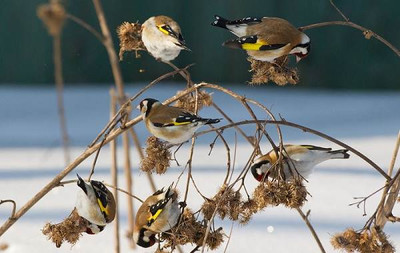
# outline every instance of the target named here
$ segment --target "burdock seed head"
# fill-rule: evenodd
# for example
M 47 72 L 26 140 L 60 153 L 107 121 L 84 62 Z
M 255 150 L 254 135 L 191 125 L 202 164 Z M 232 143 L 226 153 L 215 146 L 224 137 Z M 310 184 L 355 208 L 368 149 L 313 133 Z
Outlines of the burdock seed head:
M 155 168 L 156 174 L 161 174 L 165 173 L 167 169 L 170 165 L 171 153 L 167 148 L 165 142 L 161 142 L 158 138 L 152 136 L 147 139 L 146 156 L 142 161 L 140 170 L 147 172 L 151 171 Z
M 141 39 L 141 24 L 137 23 L 135 23 L 123 22 L 117 29 L 118 39 L 119 37 L 120 43 L 120 48 L 119 55 L 120 61 L 122 61 L 124 52 L 133 51 L 135 51 L 137 59 L 140 55 L 138 53 L 139 50 L 146 50 L 146 49 Z
M 256 202 L 259 210 L 263 209 L 269 205 L 276 206 L 282 204 L 290 208 L 296 208 L 302 206 L 306 200 L 307 195 L 307 191 L 301 180 L 296 180 L 286 181 L 278 180 L 276 181 L 268 181 L 260 183 L 256 188 L 253 194 L 253 198 Z
M 48 240 L 50 240 L 55 243 L 57 248 L 61 246 L 63 242 L 67 241 L 69 243 L 73 245 L 78 241 L 83 232 L 85 232 L 87 227 L 89 223 L 85 218 L 80 217 L 75 207 L 74 209 L 68 217 L 60 223 L 56 224 L 46 223 L 42 230 L 42 233 L 47 236 Z
M 353 228 L 349 228 L 342 233 L 335 234 L 331 239 L 331 243 L 335 249 L 339 249 L 343 250 L 347 252 L 364 252 L 391 253 L 396 252 L 394 248 L 388 240 L 386 234 L 378 228 L 364 229 L 360 232 L 356 232 Z
M 242 202 L 240 208 L 239 223 L 243 225 L 247 224 L 250 220 L 253 214 L 254 214 L 259 211 L 256 201 L 253 199 L 249 199 L 248 201 L 244 202 Z
M 37 16 L 43 21 L 47 28 L 50 35 L 55 36 L 60 34 L 65 20 L 66 18 L 66 13 L 64 7 L 60 4 L 59 0 L 51 0 L 49 4 L 44 4 L 40 5 L 37 9 Z
M 176 103 L 175 106 L 186 110 L 194 113 L 195 112 L 196 100 L 196 93 L 194 92 L 179 98 Z M 206 92 L 207 91 L 198 91 L 197 108 L 199 110 L 200 110 L 205 106 L 211 106 L 213 102 L 211 94 Z M 178 96 L 184 92 L 182 91 L 178 91 L 176 95 Z
M 195 244 L 198 246 L 202 246 L 206 234 L 207 226 L 207 222 L 203 221 L 197 221 L 193 213 L 186 207 L 182 215 L 181 222 L 167 233 L 162 233 L 162 239 L 165 241 L 164 248 L 168 248 L 174 249 L 175 245 Z M 215 230 L 211 229 L 207 237 L 206 242 L 206 246 L 213 250 L 219 247 L 223 241 L 223 232 L 221 227 Z
M 296 68 L 289 68 L 286 66 L 285 55 L 285 59 L 279 60 L 280 58 L 277 59 L 277 63 L 272 64 L 272 63 L 261 61 L 256 60 L 249 57 L 247 60 L 251 63 L 251 67 L 250 72 L 253 72 L 252 79 L 249 83 L 253 85 L 258 85 L 270 82 L 271 81 L 280 86 L 284 86 L 288 83 L 293 84 L 297 84 L 299 80 L 299 76 Z M 278 63 L 283 62 L 280 64 Z

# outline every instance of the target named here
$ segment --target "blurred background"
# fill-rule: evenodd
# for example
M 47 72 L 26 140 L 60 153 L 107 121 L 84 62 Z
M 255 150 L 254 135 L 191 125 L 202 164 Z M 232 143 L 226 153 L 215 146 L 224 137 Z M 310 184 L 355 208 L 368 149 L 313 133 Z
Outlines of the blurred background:
M 119 49 L 115 29 L 124 21 L 143 23 L 150 16 L 164 14 L 172 17 L 181 25 L 185 39 L 192 52 L 183 52 L 173 63 L 182 67 L 192 63 L 197 63 L 191 70 L 193 80 L 244 85 L 250 79 L 249 66 L 244 52 L 221 47 L 222 42 L 234 36 L 230 32 L 210 26 L 215 13 L 232 20 L 248 16 L 278 16 L 286 19 L 298 27 L 314 23 L 342 19 L 327 0 L 323 1 L 271 1 L 259 0 L 237 1 L 143 1 L 122 0 L 118 1 L 102 1 L 109 27 L 113 32 L 115 48 Z M 399 89 L 400 83 L 397 72 L 400 67 L 399 58 L 390 49 L 374 38 L 366 40 L 361 31 L 342 26 L 328 26 L 306 31 L 312 41 L 312 53 L 297 65 L 300 71 L 300 83 L 296 88 L 308 88 L 312 87 L 338 89 Z M 36 85 L 53 85 L 52 40 L 42 22 L 36 15 L 36 9 L 39 4 L 48 2 L 43 0 L 1 0 L 0 8 L 0 85 Z M 63 71 L 66 85 L 109 83 L 113 81 L 106 50 L 93 35 L 68 19 L 62 34 Z M 400 47 L 400 18 L 398 14 L 400 2 L 392 0 L 372 1 L 355 0 L 353 1 L 336 1 L 337 6 L 354 22 L 372 30 L 386 39 L 396 47 Z M 128 52 L 121 64 L 125 82 L 139 82 L 152 80 L 171 69 L 164 64 L 158 63 L 145 52 L 140 59 L 135 59 L 134 54 Z M 64 1 L 67 12 L 81 18 L 99 30 L 97 18 L 91 1 Z M 181 81 L 180 77 L 176 77 L 176 81 Z M 138 71 L 144 69 L 143 73 Z

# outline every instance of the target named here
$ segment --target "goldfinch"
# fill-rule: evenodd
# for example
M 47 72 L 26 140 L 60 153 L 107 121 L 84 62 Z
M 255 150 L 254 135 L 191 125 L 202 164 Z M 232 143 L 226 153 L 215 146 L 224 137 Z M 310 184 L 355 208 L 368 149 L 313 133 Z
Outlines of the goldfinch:
M 91 234 L 95 234 L 101 232 L 104 228 L 106 224 L 111 222 L 114 220 L 116 212 L 116 205 L 114 197 L 112 193 L 108 190 L 104 184 L 98 181 L 91 180 L 89 184 L 84 181 L 79 175 L 77 175 L 78 179 L 77 185 L 78 185 L 80 189 L 77 194 L 76 209 L 79 215 L 91 223 L 87 227 L 86 233 Z
M 312 172 L 313 167 L 320 163 L 330 159 L 348 159 L 350 155 L 348 154 L 346 149 L 334 150 L 327 148 L 310 145 L 284 145 L 283 158 L 283 177 L 287 180 L 293 178 L 293 175 L 297 175 L 296 171 L 304 178 L 308 177 Z M 276 167 L 278 161 L 278 157 L 275 151 L 271 150 L 266 154 L 259 157 L 255 160 L 251 167 L 251 171 L 256 180 L 260 181 L 265 180 L 269 176 L 276 179 L 279 175 Z M 277 152 L 279 156 L 279 151 L 277 151 Z
M 310 51 L 310 38 L 305 34 L 301 32 L 286 20 L 275 17 L 265 17 L 261 18 L 251 17 L 247 17 L 242 19 L 230 21 L 215 14 L 215 20 L 211 25 L 224 28 L 235 34 L 238 38 L 224 42 L 223 45 L 230 48 L 237 48 L 246 50 L 249 56 L 256 60 L 263 61 L 272 62 L 279 57 L 292 54 L 296 56 L 296 60 L 297 62 L 308 55 Z
M 142 40 L 148 52 L 154 57 L 158 60 L 164 61 L 164 62 L 173 60 L 177 57 L 182 49 L 189 50 L 186 46 L 185 41 L 181 33 L 180 26 L 174 20 L 169 17 L 165 16 L 154 16 L 146 20 L 142 25 Z
M 157 100 L 150 98 L 146 98 L 139 103 L 138 108 L 141 112 L 144 121 L 149 132 L 156 137 L 167 141 L 172 144 L 179 144 L 187 141 L 192 137 L 197 129 L 206 124 L 212 124 L 220 122 L 220 119 L 201 118 L 183 109 L 175 107 L 163 105 Z
M 133 238 L 139 246 L 147 248 L 152 246 L 156 242 L 155 235 L 169 230 L 174 227 L 177 223 L 181 213 L 177 199 L 177 193 L 172 188 L 172 183 L 167 190 L 162 189 L 157 191 L 143 202 L 137 212 L 133 234 Z

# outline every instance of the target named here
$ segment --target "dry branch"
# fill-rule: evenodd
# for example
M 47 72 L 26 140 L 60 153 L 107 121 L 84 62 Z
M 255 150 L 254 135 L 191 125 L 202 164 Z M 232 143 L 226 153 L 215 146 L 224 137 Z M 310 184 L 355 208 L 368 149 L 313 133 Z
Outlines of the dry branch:
M 119 217 L 119 201 L 118 190 L 115 188 L 113 188 L 113 193 L 115 200 L 117 208 L 116 209 L 116 213 L 114 223 L 114 235 L 115 249 L 115 253 L 119 253 L 120 251 L 120 245 L 119 222 L 120 224 Z M 111 172 L 112 184 L 116 187 L 118 187 L 118 179 L 117 152 L 117 145 L 116 140 L 114 140 L 110 142 L 111 159 Z M 116 107 L 117 103 L 116 100 L 115 91 L 112 87 L 110 90 L 110 118 L 112 118 L 116 113 Z

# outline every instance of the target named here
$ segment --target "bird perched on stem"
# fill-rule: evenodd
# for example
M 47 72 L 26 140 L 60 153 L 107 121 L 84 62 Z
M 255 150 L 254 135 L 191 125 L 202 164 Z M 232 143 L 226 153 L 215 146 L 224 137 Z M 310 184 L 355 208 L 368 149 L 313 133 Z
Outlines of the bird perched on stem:
M 197 129 L 206 124 L 212 124 L 220 122 L 220 119 L 202 118 L 183 109 L 164 105 L 157 100 L 150 98 L 146 98 L 139 103 L 138 108 L 141 112 L 144 121 L 149 132 L 156 137 L 167 141 L 172 144 L 179 144 L 187 141 L 192 137 Z
M 108 190 L 104 184 L 98 181 L 91 180 L 89 184 L 87 183 L 77 174 L 78 180 L 77 185 L 82 189 L 78 192 L 76 204 L 76 208 L 79 215 L 89 221 L 90 223 L 87 227 L 86 233 L 93 234 L 101 232 L 104 228 L 106 224 L 111 222 L 114 220 L 116 212 L 116 205 L 114 197 L 112 193 Z
M 288 144 L 283 146 L 284 150 L 283 153 L 282 166 L 283 178 L 287 180 L 292 178 L 298 174 L 305 178 L 309 176 L 312 172 L 313 167 L 320 163 L 330 159 L 348 159 L 350 155 L 348 154 L 346 149 L 334 150 L 327 148 L 310 145 L 292 145 Z M 251 171 L 256 180 L 260 181 L 267 180 L 268 176 L 274 178 L 278 178 L 280 174 L 278 164 L 278 162 L 280 151 L 271 150 L 266 154 L 259 157 L 254 161 L 251 167 Z
M 248 17 L 237 20 L 228 20 L 217 15 L 215 15 L 215 20 L 211 25 L 223 28 L 228 30 L 237 36 L 238 38 L 224 42 L 223 45 L 230 48 L 236 48 L 246 50 L 249 56 L 256 60 L 269 62 L 273 63 L 276 58 L 292 54 L 296 56 L 296 62 L 307 56 L 310 50 L 310 38 L 305 34 L 301 32 L 286 20 L 281 18 L 273 17 L 262 17 L 264 18 Z
M 157 191 L 146 199 L 142 204 L 138 210 L 136 217 L 133 235 L 133 238 L 139 246 L 147 248 L 152 246 L 156 241 L 155 235 L 169 230 L 174 227 L 177 223 L 181 213 L 177 199 L 177 193 L 172 188 L 172 183 L 167 190 L 162 189 Z
M 151 55 L 157 59 L 165 62 L 170 61 L 176 58 L 179 54 L 182 49 L 191 51 L 186 45 L 185 41 L 181 33 L 181 29 L 177 22 L 169 17 L 165 16 L 154 16 L 146 20 L 142 25 L 142 40 L 147 50 Z

